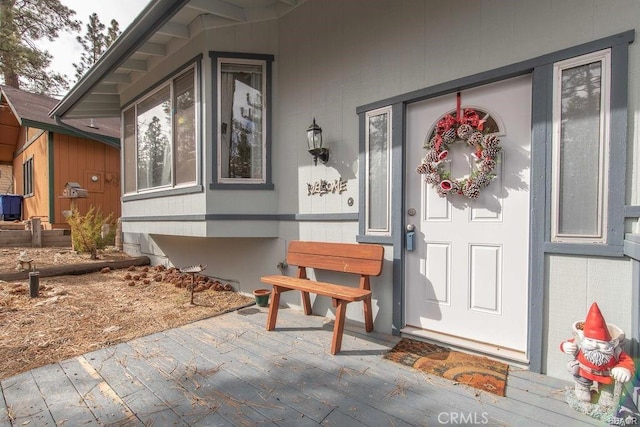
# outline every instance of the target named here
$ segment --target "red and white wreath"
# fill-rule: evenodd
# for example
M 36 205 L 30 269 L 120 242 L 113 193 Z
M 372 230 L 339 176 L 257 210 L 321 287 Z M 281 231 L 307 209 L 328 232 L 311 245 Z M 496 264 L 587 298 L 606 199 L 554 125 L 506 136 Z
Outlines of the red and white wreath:
M 501 149 L 499 138 L 493 134 L 483 135 L 484 121 L 475 110 L 471 109 L 458 110 L 456 115 L 447 114 L 436 124 L 435 135 L 423 145 L 427 150 L 426 155 L 416 170 L 417 174 L 425 175 L 424 180 L 433 186 L 440 197 L 445 197 L 449 194 L 458 194 L 475 200 L 480 194 L 481 189 L 489 185 L 495 177 L 494 170 L 497 164 L 497 157 Z M 451 178 L 450 173 L 444 169 L 445 163 L 450 162 L 448 147 L 461 140 L 474 150 L 471 154 L 476 166 L 469 176 L 456 179 Z

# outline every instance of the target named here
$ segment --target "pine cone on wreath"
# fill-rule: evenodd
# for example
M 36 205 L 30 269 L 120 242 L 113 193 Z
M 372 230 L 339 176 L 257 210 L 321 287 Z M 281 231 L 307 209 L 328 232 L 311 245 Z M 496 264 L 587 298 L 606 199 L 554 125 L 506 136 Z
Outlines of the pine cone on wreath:
M 479 188 L 483 188 L 488 186 L 491 182 L 493 180 L 493 176 L 482 172 L 477 174 L 474 181 Z
M 499 153 L 500 149 L 499 147 L 495 147 L 493 148 L 486 148 L 483 152 L 483 158 L 488 159 L 495 159 Z
M 438 168 L 437 163 L 427 163 L 429 164 L 425 164 L 426 168 L 426 173 L 432 173 L 437 172 Z
M 440 159 L 438 158 L 439 154 L 438 151 L 434 149 L 429 149 L 431 150 L 428 150 L 423 161 L 425 163 L 436 162 Z
M 494 148 L 498 147 L 499 143 L 499 139 L 496 135 L 492 134 L 488 135 L 485 135 L 483 145 L 486 148 Z
M 447 144 L 449 144 L 453 143 L 456 139 L 456 130 L 455 128 L 451 128 L 444 132 L 444 133 L 442 137 L 444 142 Z
M 468 124 L 463 124 L 458 127 L 457 132 L 458 137 L 465 140 L 471 136 L 471 135 L 474 131 L 472 127 Z
M 436 145 L 437 139 L 437 137 L 435 136 L 428 141 L 425 138 L 425 143 L 423 144 L 423 148 L 428 149 L 432 148 Z
M 487 158 L 482 161 L 479 166 L 479 170 L 482 172 L 488 173 L 492 171 L 495 167 L 496 165 L 496 161 L 492 159 Z
M 438 184 L 440 181 L 440 176 L 436 173 L 428 173 L 425 177 L 425 182 L 426 182 L 433 185 Z
M 473 199 L 477 198 L 480 194 L 480 188 L 477 184 L 473 183 L 470 183 L 463 188 L 463 195 L 469 198 Z
M 419 174 L 426 174 L 428 170 L 427 168 L 427 164 L 423 163 L 422 163 L 416 168 L 416 172 Z
M 473 132 L 475 133 L 471 134 L 467 140 L 467 144 L 471 146 L 477 145 L 482 143 L 484 139 L 482 133 L 478 132 Z

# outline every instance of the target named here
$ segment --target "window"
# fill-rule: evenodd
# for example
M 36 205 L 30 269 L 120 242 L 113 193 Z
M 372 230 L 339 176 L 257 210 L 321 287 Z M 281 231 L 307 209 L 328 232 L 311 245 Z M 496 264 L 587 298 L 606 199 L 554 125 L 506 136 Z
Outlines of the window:
M 23 164 L 23 196 L 31 196 L 34 194 L 33 175 L 33 157 L 28 158 Z
M 211 53 L 216 78 L 215 97 L 217 105 L 215 119 L 216 139 L 215 180 L 215 184 L 248 184 L 253 185 L 270 184 L 270 169 L 268 163 L 270 156 L 270 116 L 271 64 L 273 57 L 269 55 L 249 55 L 251 54 Z
M 133 193 L 152 189 L 169 188 L 195 183 L 197 179 L 196 142 L 196 98 L 195 67 L 191 66 L 174 78 L 163 84 L 123 112 L 123 126 L 125 193 Z
M 554 69 L 552 174 L 552 241 L 558 242 L 591 243 L 606 243 L 607 215 L 607 187 L 609 144 L 610 51 L 607 50 L 556 63 Z
M 365 120 L 366 132 L 365 137 L 366 185 L 366 216 L 365 220 L 366 234 L 371 235 L 390 235 L 391 230 L 390 226 L 391 174 L 391 107 L 386 107 L 365 113 Z

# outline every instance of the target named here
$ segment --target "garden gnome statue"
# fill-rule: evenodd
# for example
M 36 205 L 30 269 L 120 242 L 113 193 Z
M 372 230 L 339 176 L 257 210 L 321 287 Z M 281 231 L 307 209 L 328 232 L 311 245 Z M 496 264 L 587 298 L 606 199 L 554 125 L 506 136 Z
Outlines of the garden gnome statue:
M 560 347 L 563 352 L 574 357 L 568 364 L 569 370 L 574 375 L 575 387 L 575 396 L 579 401 L 590 402 L 591 398 L 591 387 L 594 381 L 598 383 L 600 394 L 598 405 L 602 407 L 612 407 L 614 403 L 614 381 L 621 384 L 630 380 L 634 374 L 635 368 L 634 363 L 630 356 L 622 350 L 624 335 L 620 329 L 613 325 L 607 325 L 596 303 L 593 303 L 584 322 L 574 322 L 574 329 L 575 338 L 562 342 Z

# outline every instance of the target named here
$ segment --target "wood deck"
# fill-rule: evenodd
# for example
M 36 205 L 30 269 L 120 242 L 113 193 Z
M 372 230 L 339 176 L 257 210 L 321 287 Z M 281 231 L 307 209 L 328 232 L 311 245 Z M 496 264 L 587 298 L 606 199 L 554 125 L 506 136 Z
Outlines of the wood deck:
M 245 309 L 138 339 L 33 370 L 1 381 L 0 426 L 108 425 L 113 426 L 317 426 L 421 426 L 445 424 L 465 424 L 519 426 L 603 425 L 571 409 L 563 400 L 563 389 L 570 383 L 512 368 L 509 374 L 506 397 L 500 397 L 419 372 L 381 358 L 398 340 L 386 335 L 360 333 L 361 327 L 345 330 L 342 353 L 333 357 L 329 352 L 333 323 L 319 316 L 304 316 L 302 312 L 286 309 L 280 311 L 278 327 L 272 332 L 265 331 L 267 309 L 254 306 Z

